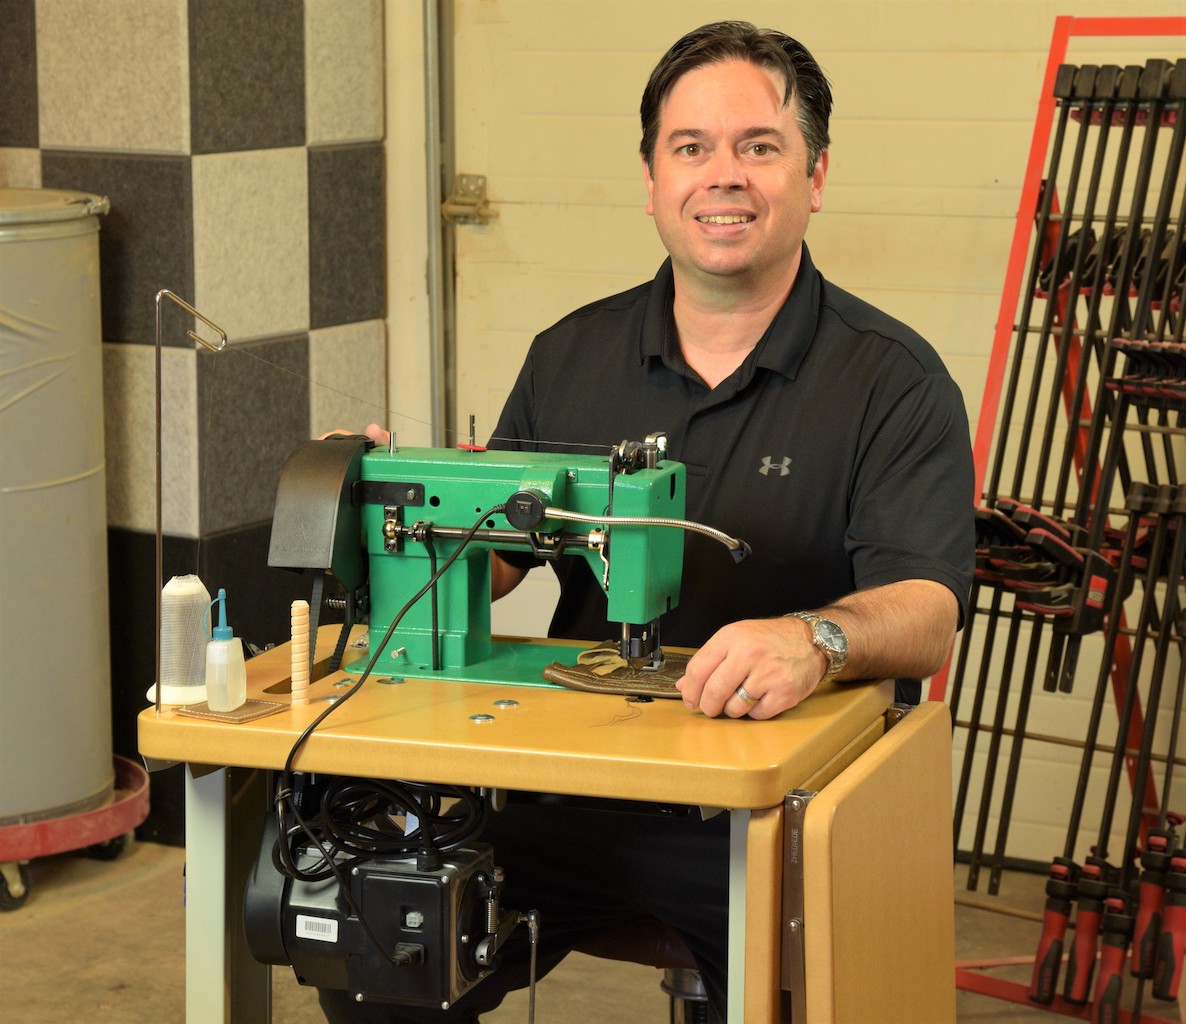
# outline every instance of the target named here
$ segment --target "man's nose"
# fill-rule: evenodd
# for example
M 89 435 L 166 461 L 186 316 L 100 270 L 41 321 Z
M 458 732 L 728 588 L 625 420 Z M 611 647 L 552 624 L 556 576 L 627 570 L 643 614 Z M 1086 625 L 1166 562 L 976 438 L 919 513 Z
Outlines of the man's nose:
M 744 165 L 736 151 L 722 146 L 714 154 L 707 168 L 707 188 L 734 189 L 744 188 L 748 182 Z

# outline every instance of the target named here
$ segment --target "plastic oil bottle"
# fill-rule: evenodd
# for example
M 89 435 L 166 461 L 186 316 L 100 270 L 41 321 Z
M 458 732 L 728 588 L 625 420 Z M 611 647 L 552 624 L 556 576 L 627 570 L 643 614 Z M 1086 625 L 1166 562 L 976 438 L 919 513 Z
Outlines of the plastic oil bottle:
M 246 671 L 241 640 L 234 636 L 232 629 L 227 624 L 225 588 L 219 588 L 215 599 L 210 605 L 219 604 L 219 624 L 212 629 L 212 638 L 206 649 L 206 684 L 207 704 L 210 710 L 216 712 L 231 712 L 242 706 L 246 700 Z

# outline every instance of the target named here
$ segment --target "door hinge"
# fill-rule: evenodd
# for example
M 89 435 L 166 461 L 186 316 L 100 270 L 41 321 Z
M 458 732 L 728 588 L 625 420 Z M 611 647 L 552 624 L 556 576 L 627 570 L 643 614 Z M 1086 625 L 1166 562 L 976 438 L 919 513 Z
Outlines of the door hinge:
M 442 204 L 442 217 L 451 224 L 485 224 L 498 217 L 498 212 L 490 208 L 486 194 L 486 176 L 480 175 L 458 174 L 455 178 L 453 191 Z

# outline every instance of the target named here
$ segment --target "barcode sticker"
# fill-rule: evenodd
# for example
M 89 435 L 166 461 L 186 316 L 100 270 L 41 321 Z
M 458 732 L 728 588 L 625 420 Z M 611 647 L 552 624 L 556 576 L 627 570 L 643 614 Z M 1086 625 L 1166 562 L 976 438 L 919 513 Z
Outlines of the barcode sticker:
M 337 920 L 302 915 L 298 914 L 296 920 L 296 936 L 332 943 L 337 943 L 338 935 L 338 924 Z

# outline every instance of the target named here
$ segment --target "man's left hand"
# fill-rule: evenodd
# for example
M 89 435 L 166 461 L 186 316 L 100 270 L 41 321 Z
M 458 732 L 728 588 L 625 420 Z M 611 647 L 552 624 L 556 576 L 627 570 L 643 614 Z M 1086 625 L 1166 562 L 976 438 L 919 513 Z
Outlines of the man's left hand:
M 745 620 L 724 626 L 690 659 L 683 678 L 676 684 L 687 707 L 700 710 L 709 717 L 725 716 L 737 718 L 769 719 L 795 706 L 813 692 L 827 669 L 826 657 L 811 642 L 809 626 L 800 618 L 786 617 L 777 619 Z
M 796 616 L 741 621 L 724 626 L 690 659 L 684 676 L 677 684 L 686 705 L 711 717 L 769 719 L 797 705 L 816 689 L 828 666 L 825 654 L 811 643 L 811 626 Z M 960 607 L 953 592 L 938 582 L 915 578 L 855 592 L 817 611 L 840 624 L 848 639 L 848 658 L 840 679 L 924 678 L 939 670 L 952 648 Z

